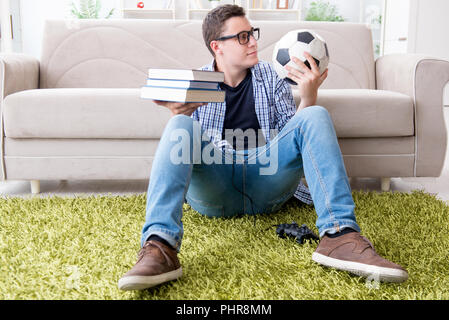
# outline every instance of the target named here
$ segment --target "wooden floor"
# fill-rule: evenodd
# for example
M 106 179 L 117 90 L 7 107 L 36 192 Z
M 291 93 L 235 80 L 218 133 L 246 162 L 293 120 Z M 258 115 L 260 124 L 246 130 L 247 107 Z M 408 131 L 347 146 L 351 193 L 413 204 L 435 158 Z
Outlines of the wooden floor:
M 41 183 L 41 192 L 38 196 L 45 197 L 50 195 L 54 195 L 67 197 L 85 195 L 127 195 L 146 192 L 148 185 L 148 181 L 136 180 L 98 180 L 76 181 L 47 181 L 43 180 Z M 408 192 L 417 189 L 423 189 L 430 193 L 436 194 L 442 200 L 449 201 L 449 147 L 446 153 L 446 161 L 441 176 L 436 178 L 391 178 L 391 191 Z M 0 181 L 0 196 L 17 197 L 32 197 L 29 181 Z M 381 191 L 381 186 L 380 179 L 372 178 L 351 178 L 351 186 L 353 190 L 370 190 Z M 446 127 L 449 136 L 449 107 L 445 107 L 445 113 Z

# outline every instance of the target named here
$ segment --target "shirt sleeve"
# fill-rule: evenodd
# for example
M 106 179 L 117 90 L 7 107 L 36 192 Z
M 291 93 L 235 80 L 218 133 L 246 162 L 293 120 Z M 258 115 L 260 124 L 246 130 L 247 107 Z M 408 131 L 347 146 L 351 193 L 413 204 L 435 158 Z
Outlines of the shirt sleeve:
M 296 111 L 296 105 L 293 97 L 292 90 L 289 84 L 284 80 L 280 78 L 275 74 L 276 82 L 274 95 L 275 109 L 274 120 L 275 118 L 275 128 L 280 132 L 287 122 L 295 115 Z
M 194 120 L 199 121 L 198 108 L 192 113 L 191 118 Z

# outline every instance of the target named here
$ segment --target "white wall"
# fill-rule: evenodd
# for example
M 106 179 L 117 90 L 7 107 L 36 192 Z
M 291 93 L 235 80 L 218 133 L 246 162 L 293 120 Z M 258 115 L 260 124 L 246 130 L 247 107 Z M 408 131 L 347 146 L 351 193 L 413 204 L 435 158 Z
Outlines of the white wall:
M 69 1 L 65 0 L 61 0 L 57 1 L 53 0 L 21 0 L 21 6 L 20 6 L 22 22 L 22 32 L 23 52 L 31 55 L 40 58 L 40 52 L 43 32 L 43 28 L 45 19 L 57 19 L 66 17 L 68 13 L 68 5 Z
M 408 50 L 411 53 L 417 53 L 424 54 L 447 60 L 449 61 L 449 0 L 411 0 L 410 22 L 409 29 L 409 36 L 410 38 Z M 449 107 L 449 83 L 445 89 L 444 104 Z
M 13 46 L 11 38 L 11 34 L 10 19 L 9 20 L 10 12 L 10 5 L 9 1 L 6 1 L 0 0 L 0 19 L 2 34 L 0 51 L 3 52 L 12 52 L 13 50 Z
M 72 18 L 70 13 L 71 7 L 71 3 L 74 2 L 78 7 L 78 1 L 74 0 L 20 0 L 20 5 L 22 24 L 22 30 L 23 52 L 31 55 L 40 58 L 44 23 L 46 19 L 57 19 Z M 115 10 L 114 16 L 118 15 L 118 11 L 120 0 L 102 0 L 102 11 L 100 16 L 106 16 L 108 11 L 114 7 L 118 9 Z

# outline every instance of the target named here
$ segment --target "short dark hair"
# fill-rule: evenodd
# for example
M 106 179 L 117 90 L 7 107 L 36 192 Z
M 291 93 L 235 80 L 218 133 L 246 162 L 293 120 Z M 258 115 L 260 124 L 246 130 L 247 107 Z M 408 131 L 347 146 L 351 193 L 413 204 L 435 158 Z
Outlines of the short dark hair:
M 216 56 L 210 46 L 210 42 L 220 37 L 223 30 L 224 25 L 227 20 L 233 17 L 242 17 L 246 16 L 244 8 L 237 5 L 226 4 L 217 7 L 209 12 L 203 21 L 202 28 L 203 38 L 205 42 L 206 46 L 213 56 Z

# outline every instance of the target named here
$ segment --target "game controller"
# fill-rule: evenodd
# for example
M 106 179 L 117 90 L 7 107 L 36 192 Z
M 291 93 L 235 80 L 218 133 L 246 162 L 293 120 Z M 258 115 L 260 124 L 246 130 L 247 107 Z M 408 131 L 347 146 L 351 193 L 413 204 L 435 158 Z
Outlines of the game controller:
M 276 232 L 280 238 L 286 238 L 286 236 L 296 238 L 296 240 L 299 244 L 303 244 L 305 240 L 315 240 L 316 242 L 320 238 L 314 233 L 304 224 L 300 226 L 295 222 L 293 220 L 292 224 L 285 224 L 273 225 L 277 227 Z

